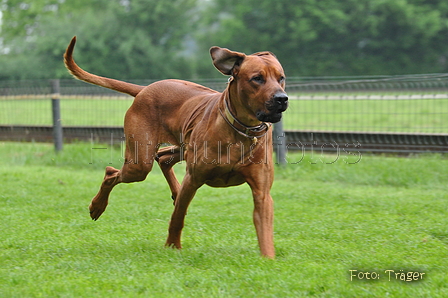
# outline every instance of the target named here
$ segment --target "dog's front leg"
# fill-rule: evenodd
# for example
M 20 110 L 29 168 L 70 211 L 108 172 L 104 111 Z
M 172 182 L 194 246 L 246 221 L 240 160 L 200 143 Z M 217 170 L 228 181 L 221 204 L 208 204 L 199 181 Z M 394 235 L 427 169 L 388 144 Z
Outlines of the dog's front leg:
M 259 244 L 261 254 L 265 257 L 270 258 L 274 258 L 275 254 L 273 234 L 273 222 L 274 218 L 273 205 L 273 200 L 270 194 L 256 191 L 253 190 L 254 204 L 253 220 L 255 226 Z
M 197 190 L 201 185 L 197 185 L 193 183 L 192 176 L 187 172 L 182 182 L 182 184 L 176 199 L 175 204 L 174 212 L 173 212 L 169 226 L 169 232 L 167 240 L 165 246 L 180 249 L 182 248 L 181 243 L 181 233 L 184 226 L 184 221 L 187 209 Z
M 244 174 L 247 182 L 251 188 L 254 202 L 253 220 L 256 231 L 261 254 L 264 257 L 271 258 L 275 257 L 274 241 L 273 237 L 274 205 L 273 200 L 270 194 L 270 189 L 273 182 L 273 168 L 269 162 L 264 168 L 256 165 L 246 168 Z

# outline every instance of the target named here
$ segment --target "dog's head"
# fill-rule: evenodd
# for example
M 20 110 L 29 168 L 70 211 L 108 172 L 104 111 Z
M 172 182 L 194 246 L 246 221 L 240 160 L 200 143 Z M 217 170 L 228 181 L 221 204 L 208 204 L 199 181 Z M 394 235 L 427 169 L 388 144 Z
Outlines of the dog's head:
M 280 63 L 272 52 L 261 52 L 250 55 L 246 55 L 242 53 L 231 51 L 227 49 L 216 47 L 211 47 L 210 52 L 213 63 L 218 70 L 225 75 L 231 75 L 237 86 L 234 90 L 238 95 L 242 102 L 253 114 L 259 121 L 276 123 L 281 120 L 282 114 L 288 107 L 288 97 L 285 91 L 285 76 L 284 71 Z

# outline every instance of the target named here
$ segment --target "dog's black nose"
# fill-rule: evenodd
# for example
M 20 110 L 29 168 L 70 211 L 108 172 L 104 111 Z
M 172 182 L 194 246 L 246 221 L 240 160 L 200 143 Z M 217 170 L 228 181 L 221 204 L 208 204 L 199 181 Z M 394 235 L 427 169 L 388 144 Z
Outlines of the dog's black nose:
M 279 111 L 282 112 L 286 110 L 288 106 L 288 96 L 286 93 L 282 92 L 279 92 L 275 94 L 273 99 L 277 104 L 279 108 Z
M 286 93 L 282 92 L 279 92 L 275 94 L 273 99 L 280 105 L 282 105 L 282 106 L 288 102 L 288 95 Z

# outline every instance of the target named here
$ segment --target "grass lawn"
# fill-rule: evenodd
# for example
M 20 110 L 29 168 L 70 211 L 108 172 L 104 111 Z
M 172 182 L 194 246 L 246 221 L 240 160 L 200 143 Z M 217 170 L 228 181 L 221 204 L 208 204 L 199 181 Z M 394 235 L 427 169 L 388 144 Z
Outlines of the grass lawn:
M 350 100 L 290 100 L 290 106 L 284 117 L 284 128 L 288 130 L 380 132 L 435 133 L 448 133 L 448 99 L 430 99 L 394 100 L 360 99 Z M 67 126 L 122 126 L 125 113 L 132 103 L 132 97 L 117 98 L 62 98 L 61 103 L 61 109 L 62 125 Z M 1 107 L 0 112 L 0 125 L 52 125 L 51 100 L 42 99 L 4 99 L 0 100 Z
M 133 97 L 123 97 L 121 98 L 65 98 L 60 100 L 62 124 L 65 126 L 123 126 L 123 121 L 125 113 L 132 103 Z M 52 108 L 50 99 L 30 99 L 6 99 L 0 100 L 2 107 L 0 111 L 0 125 L 52 125 Z
M 378 132 L 430 133 L 448 133 L 448 99 L 425 99 L 397 100 L 393 99 L 385 100 L 361 99 L 353 99 L 351 100 L 291 100 L 289 109 L 286 112 L 284 119 L 284 128 L 290 130 L 333 131 Z
M 96 223 L 90 220 L 87 206 L 102 181 L 103 171 L 112 153 L 114 166 L 119 167 L 121 162 L 119 149 L 92 157 L 89 144 L 66 144 L 63 152 L 56 156 L 50 144 L 0 143 L 0 174 L 2 178 L 0 198 L 1 233 L 0 250 L 0 297 L 448 297 L 448 223 L 447 210 L 448 188 L 448 160 L 444 156 L 430 155 L 406 158 L 364 155 L 359 163 L 351 164 L 346 156 L 331 164 L 310 162 L 308 151 L 303 162 L 276 169 L 276 179 L 272 192 L 275 202 L 275 240 L 277 255 L 275 261 L 260 258 L 252 218 L 252 201 L 248 186 L 219 189 L 204 187 L 199 190 L 189 209 L 183 236 L 184 249 L 180 251 L 164 248 L 169 219 L 173 208 L 168 187 L 160 171 L 156 168 L 145 182 L 118 186 L 113 191 L 108 209 Z M 401 273 L 418 271 L 419 281 L 400 281 Z M 359 279 L 359 272 L 369 273 L 376 280 Z M 181 176 L 184 164 L 175 169 Z M 289 160 L 301 160 L 292 153 Z

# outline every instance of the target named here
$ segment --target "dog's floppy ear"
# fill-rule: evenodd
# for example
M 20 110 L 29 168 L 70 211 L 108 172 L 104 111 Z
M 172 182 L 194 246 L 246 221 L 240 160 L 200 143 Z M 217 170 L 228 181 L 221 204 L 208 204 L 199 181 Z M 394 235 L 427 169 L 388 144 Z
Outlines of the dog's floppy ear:
M 235 70 L 241 63 L 245 59 L 246 55 L 242 53 L 231 51 L 225 48 L 215 47 L 210 48 L 210 52 L 213 62 L 214 66 L 222 73 L 226 75 L 235 75 Z

